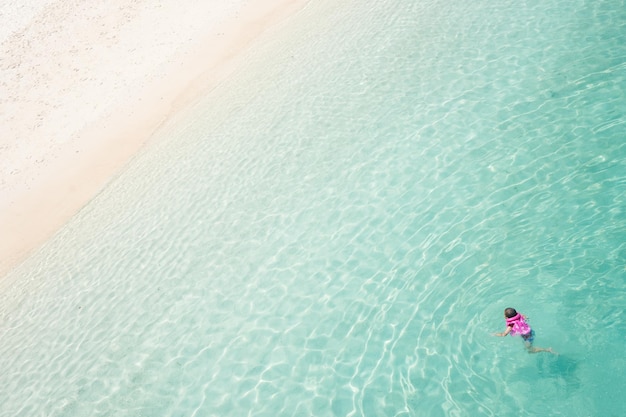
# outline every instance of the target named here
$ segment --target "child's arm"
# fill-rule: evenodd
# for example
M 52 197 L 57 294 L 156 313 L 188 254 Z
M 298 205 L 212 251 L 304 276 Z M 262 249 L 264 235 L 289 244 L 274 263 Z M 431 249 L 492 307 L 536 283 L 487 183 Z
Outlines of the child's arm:
M 512 328 L 507 326 L 506 330 L 504 332 L 498 333 L 494 333 L 495 336 L 504 337 L 506 336 L 510 333 L 511 329 Z

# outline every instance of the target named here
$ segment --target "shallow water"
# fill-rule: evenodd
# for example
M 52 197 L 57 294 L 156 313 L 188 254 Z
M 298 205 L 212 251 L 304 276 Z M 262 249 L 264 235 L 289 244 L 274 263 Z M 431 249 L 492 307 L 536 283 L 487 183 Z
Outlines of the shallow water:
M 160 133 L 160 138 L 44 248 L 9 276 L 1 297 L 0 416 L 264 416 L 478 416 L 620 416 L 625 412 L 619 396 L 625 391 L 624 335 L 626 152 L 626 8 L 624 2 L 412 2 L 345 2 L 341 5 L 315 1 L 279 33 L 256 48 L 244 68 Z M 490 333 L 503 330 L 502 310 L 510 305 L 526 314 L 537 334 L 535 345 L 554 348 L 561 355 L 525 354 L 521 340 L 494 338 Z

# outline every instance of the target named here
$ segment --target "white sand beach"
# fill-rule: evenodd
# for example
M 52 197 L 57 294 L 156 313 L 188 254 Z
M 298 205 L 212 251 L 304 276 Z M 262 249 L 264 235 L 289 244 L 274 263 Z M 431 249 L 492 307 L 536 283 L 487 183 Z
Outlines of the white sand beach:
M 28 12 L 12 4 L 0 7 L 0 21 L 5 23 L 0 58 L 0 276 L 4 275 L 53 234 L 92 198 L 149 140 L 154 131 L 171 116 L 229 74 L 237 62 L 258 37 L 306 5 L 309 0 L 186 0 L 182 2 L 171 0 L 107 0 L 95 3 L 84 0 L 52 0 Z

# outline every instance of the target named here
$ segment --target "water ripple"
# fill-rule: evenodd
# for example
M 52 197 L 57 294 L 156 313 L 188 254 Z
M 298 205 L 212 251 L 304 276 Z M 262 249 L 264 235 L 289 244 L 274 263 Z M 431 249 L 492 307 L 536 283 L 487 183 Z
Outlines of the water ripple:
M 0 406 L 0 416 L 270 415 L 441 416 L 488 415 L 617 415 L 615 399 L 623 382 L 623 346 L 614 336 L 626 332 L 621 315 L 624 303 L 626 151 L 622 136 L 626 45 L 623 33 L 609 31 L 623 26 L 623 10 L 602 4 L 483 2 L 456 8 L 428 2 L 344 6 L 320 1 L 309 5 L 290 36 L 261 48 L 244 68 L 185 117 L 162 132 L 163 139 L 133 164 L 36 256 L 9 277 L 1 294 L 0 377 L 7 398 Z M 526 355 L 519 340 L 490 337 L 503 327 L 502 308 L 514 305 L 529 316 L 539 346 L 551 346 L 562 355 Z

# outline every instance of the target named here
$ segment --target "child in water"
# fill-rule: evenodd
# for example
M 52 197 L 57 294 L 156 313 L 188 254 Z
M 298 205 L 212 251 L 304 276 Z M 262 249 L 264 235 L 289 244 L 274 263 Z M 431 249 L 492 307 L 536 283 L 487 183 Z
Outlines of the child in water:
M 534 332 L 526 321 L 526 317 L 520 313 L 519 313 L 513 308 L 505 308 L 504 313 L 507 327 L 503 333 L 495 333 L 494 335 L 502 337 L 506 336 L 510 334 L 513 336 L 520 335 L 524 342 L 525 346 L 529 353 L 546 352 L 554 353 L 551 348 L 543 348 L 535 347 L 532 345 L 534 338 Z

